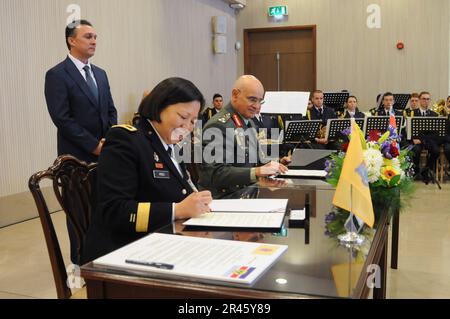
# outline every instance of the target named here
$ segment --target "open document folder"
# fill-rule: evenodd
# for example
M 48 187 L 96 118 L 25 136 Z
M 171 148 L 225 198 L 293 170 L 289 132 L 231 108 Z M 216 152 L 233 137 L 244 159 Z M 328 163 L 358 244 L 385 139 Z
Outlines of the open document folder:
M 166 274 L 172 276 L 179 276 L 209 280 L 230 282 L 246 284 L 251 284 L 273 264 L 287 249 L 287 245 L 277 245 L 235 241 L 154 233 L 93 261 L 94 265 L 110 267 L 116 269 L 124 269 L 144 272 Z
M 210 205 L 211 213 L 204 214 L 198 217 L 192 218 L 182 224 L 186 226 L 190 226 L 241 228 L 255 228 L 259 229 L 266 228 L 274 229 L 282 226 L 287 207 L 288 199 L 226 199 L 222 200 L 213 200 Z

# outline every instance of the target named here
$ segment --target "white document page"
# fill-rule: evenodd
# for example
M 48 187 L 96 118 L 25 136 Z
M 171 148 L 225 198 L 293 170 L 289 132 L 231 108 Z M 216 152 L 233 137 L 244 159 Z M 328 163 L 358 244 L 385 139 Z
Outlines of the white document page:
M 98 265 L 120 269 L 128 269 L 143 272 L 167 274 L 177 276 L 189 277 L 246 284 L 251 284 L 273 264 L 287 249 L 287 245 L 276 245 L 204 238 L 154 233 L 93 261 L 94 265 Z M 159 265 L 171 266 L 171 269 L 157 266 Z
M 270 213 L 275 212 L 284 213 L 287 207 L 288 199 L 226 199 L 222 200 L 213 200 L 209 206 L 210 206 L 212 212 L 241 212 L 264 213 Z
M 188 226 L 228 227 L 251 228 L 280 228 L 283 222 L 285 213 L 281 213 L 207 213 L 198 217 L 192 218 L 182 224 Z
M 264 98 L 265 102 L 261 109 L 261 113 L 290 114 L 306 114 L 307 107 L 310 94 L 309 92 L 297 92 L 293 91 L 283 92 L 276 92 L 270 91 L 266 93 Z
M 328 173 L 324 170 L 300 170 L 290 169 L 285 173 L 278 176 L 284 176 L 303 177 L 316 177 L 325 178 L 327 174 Z

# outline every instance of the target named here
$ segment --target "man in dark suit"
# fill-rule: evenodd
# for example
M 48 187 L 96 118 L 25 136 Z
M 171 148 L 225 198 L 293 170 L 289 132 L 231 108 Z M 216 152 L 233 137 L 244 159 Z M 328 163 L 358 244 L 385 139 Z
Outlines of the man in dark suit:
M 58 130 L 57 137 L 58 155 L 70 154 L 85 162 L 96 162 L 101 151 L 106 133 L 111 126 L 117 124 L 117 114 L 110 91 L 108 80 L 105 71 L 89 63 L 89 59 L 95 54 L 97 35 L 89 21 L 81 20 L 72 23 L 67 26 L 65 31 L 66 37 L 66 43 L 69 50 L 68 58 L 48 71 L 45 80 L 45 94 L 47 105 L 51 118 Z M 76 264 L 77 248 L 77 240 L 71 224 L 67 222 L 69 236 L 71 244 L 71 259 Z
M 422 134 L 419 136 L 413 136 L 412 143 L 414 144 L 414 148 L 412 150 L 414 155 L 415 173 L 420 173 L 422 178 L 425 183 L 429 182 L 431 178 L 430 173 L 430 169 L 432 173 L 435 169 L 435 164 L 440 152 L 439 141 L 437 140 L 437 136 L 426 134 Z M 439 115 L 437 113 L 429 109 L 430 102 L 431 100 L 431 96 L 429 92 L 421 92 L 419 96 L 419 108 L 415 109 L 412 116 L 415 117 L 436 117 Z M 419 167 L 420 159 L 420 155 L 423 149 L 427 149 L 428 153 L 427 165 L 424 170 L 420 172 Z
M 388 116 L 392 113 L 396 116 L 403 116 L 403 111 L 394 109 L 395 99 L 394 100 L 394 96 L 391 92 L 387 92 L 383 95 L 382 100 L 382 105 L 377 109 L 373 115 L 376 116 Z
M 215 115 L 222 109 L 223 105 L 223 96 L 217 93 L 213 95 L 213 108 L 207 107 L 203 112 L 202 116 L 203 126 Z
M 51 69 L 47 72 L 45 82 L 45 94 L 47 105 L 51 118 L 58 130 L 57 136 L 58 144 L 58 155 L 69 154 L 87 162 L 96 162 L 102 147 L 107 130 L 113 125 L 117 124 L 117 114 L 110 91 L 108 79 L 105 71 L 91 64 L 88 60 L 95 55 L 97 35 L 89 21 L 81 20 L 69 24 L 66 28 L 66 41 L 69 51 L 68 57 L 62 62 Z
M 324 149 L 333 149 L 337 146 L 333 143 L 329 144 L 325 137 L 326 126 L 328 119 L 336 119 L 337 117 L 336 113 L 332 108 L 328 107 L 323 104 L 324 100 L 324 96 L 323 91 L 319 90 L 315 90 L 312 94 L 312 98 L 313 106 L 307 110 L 306 120 L 322 120 L 321 128 L 320 129 L 318 135 L 315 140 L 315 143 L 311 143 L 313 148 Z

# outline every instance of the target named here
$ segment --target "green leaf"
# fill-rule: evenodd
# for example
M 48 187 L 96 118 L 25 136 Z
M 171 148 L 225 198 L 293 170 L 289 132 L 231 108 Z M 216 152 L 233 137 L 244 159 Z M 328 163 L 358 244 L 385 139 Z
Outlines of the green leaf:
M 386 132 L 382 135 L 378 141 L 378 145 L 379 143 L 380 145 L 390 136 L 390 132 L 388 131 Z

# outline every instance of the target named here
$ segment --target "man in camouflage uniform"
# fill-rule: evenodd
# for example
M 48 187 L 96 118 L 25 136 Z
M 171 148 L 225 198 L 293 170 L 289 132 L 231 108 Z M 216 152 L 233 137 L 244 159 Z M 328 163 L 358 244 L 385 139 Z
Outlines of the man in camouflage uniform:
M 215 198 L 224 197 L 241 189 L 257 181 L 258 177 L 267 177 L 277 175 L 287 171 L 285 164 L 289 163 L 290 159 L 286 157 L 277 162 L 272 161 L 264 154 L 257 139 L 256 126 L 252 119 L 259 112 L 264 101 L 265 92 L 263 86 L 259 80 L 253 76 L 245 75 L 237 80 L 233 87 L 231 102 L 218 113 L 209 120 L 203 130 L 203 162 L 199 174 L 199 188 L 210 190 Z

